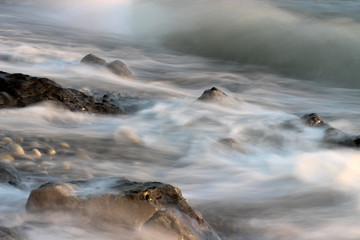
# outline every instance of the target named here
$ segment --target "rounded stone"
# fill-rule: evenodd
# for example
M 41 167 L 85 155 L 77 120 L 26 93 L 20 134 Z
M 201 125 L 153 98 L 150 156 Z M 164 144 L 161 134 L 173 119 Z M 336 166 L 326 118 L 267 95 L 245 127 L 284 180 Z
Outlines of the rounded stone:
M 66 148 L 70 148 L 70 145 L 69 144 L 65 142 L 61 142 L 60 145 L 61 147 Z
M 24 140 L 23 137 L 19 137 L 15 139 L 14 138 L 15 142 L 19 143 L 23 143 Z
M 55 149 L 52 148 L 48 150 L 48 154 L 51 155 L 56 155 L 56 153 Z
M 14 161 L 14 159 L 10 154 L 4 153 L 0 153 L 0 159 L 2 159 L 6 161 L 10 162 Z
M 4 137 L 3 139 L 2 137 L 2 142 L 7 145 L 8 144 L 10 144 L 14 141 L 12 139 L 8 137 Z
M 25 153 L 22 147 L 18 144 L 12 144 L 10 148 L 12 153 L 16 154 L 17 155 L 25 155 Z
M 42 156 L 41 152 L 37 149 L 33 149 L 31 152 L 32 156 L 36 158 L 40 158 Z

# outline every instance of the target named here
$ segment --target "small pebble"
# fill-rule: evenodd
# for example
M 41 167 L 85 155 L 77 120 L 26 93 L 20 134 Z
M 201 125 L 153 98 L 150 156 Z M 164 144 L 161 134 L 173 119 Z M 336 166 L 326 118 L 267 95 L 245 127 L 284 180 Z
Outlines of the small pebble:
M 14 138 L 15 142 L 19 143 L 23 143 L 24 140 L 23 137 L 19 137 L 15 139 Z
M 6 161 L 10 162 L 14 161 L 14 159 L 10 154 L 4 153 L 0 153 L 0 158 Z
M 70 170 L 70 163 L 68 162 L 64 162 L 63 164 L 63 168 L 66 170 Z
M 53 149 L 49 149 L 48 154 L 51 155 L 56 155 L 56 151 Z
M 4 137 L 3 139 L 2 137 L 2 141 L 5 145 L 10 144 L 14 141 L 12 139 L 8 137 Z
M 61 142 L 60 145 L 61 147 L 66 148 L 70 148 L 70 145 L 69 144 L 65 142 Z
M 32 156 L 36 158 L 40 158 L 42 156 L 41 152 L 37 149 L 33 149 L 31 152 Z
M 17 155 L 24 155 L 25 153 L 23 149 L 20 145 L 16 144 L 12 144 L 10 148 L 12 153 L 16 154 Z

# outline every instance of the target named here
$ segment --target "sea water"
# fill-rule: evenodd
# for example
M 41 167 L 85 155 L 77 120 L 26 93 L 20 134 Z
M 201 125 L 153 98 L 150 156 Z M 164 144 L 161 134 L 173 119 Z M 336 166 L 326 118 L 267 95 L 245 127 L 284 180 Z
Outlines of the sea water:
M 90 239 L 117 239 L 107 231 L 89 231 L 79 226 L 61 223 L 50 217 L 44 225 L 38 217 L 26 215 L 24 206 L 31 189 L 41 180 L 50 180 L 118 176 L 140 181 L 160 181 L 179 187 L 191 206 L 201 212 L 206 220 L 223 239 L 335 239 L 353 240 L 360 238 L 358 226 L 360 209 L 360 152 L 356 149 L 327 145 L 323 143 L 324 132 L 320 129 L 306 127 L 300 118 L 305 114 L 315 112 L 320 114 L 326 122 L 347 133 L 357 135 L 360 131 L 360 67 L 360 27 L 358 11 L 360 3 L 348 0 L 340 1 L 276 1 L 225 0 L 171 1 L 49 1 L 0 1 L 0 70 L 11 73 L 19 72 L 33 76 L 50 78 L 65 87 L 70 87 L 95 95 L 109 94 L 129 114 L 121 115 L 99 115 L 73 112 L 45 103 L 18 109 L 1 109 L 0 114 L 0 131 L 5 134 L 34 139 L 42 144 L 67 142 L 72 150 L 58 152 L 53 158 L 32 164 L 25 160 L 15 160 L 26 180 L 27 188 L 21 190 L 0 184 L 0 225 L 6 227 L 21 226 L 29 239 Z M 81 58 L 90 52 L 108 61 L 121 59 L 132 69 L 136 80 L 130 81 L 103 70 L 79 64 Z M 218 104 L 209 104 L 196 101 L 203 91 L 214 86 L 228 94 L 229 101 Z M 123 239 L 131 239 L 132 235 L 123 229 Z

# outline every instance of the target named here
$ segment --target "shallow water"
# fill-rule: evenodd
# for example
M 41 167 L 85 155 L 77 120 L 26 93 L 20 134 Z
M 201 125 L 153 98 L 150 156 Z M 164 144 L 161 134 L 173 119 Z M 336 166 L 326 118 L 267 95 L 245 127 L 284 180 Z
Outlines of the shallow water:
M 351 11 L 359 4 L 354 1 L 329 2 L 297 1 L 244 1 L 213 3 L 209 1 L 188 2 L 112 1 L 101 2 L 94 0 L 85 5 L 85 1 L 33 2 L 1 1 L 0 25 L 1 37 L 0 70 L 12 73 L 18 72 L 52 79 L 66 87 L 71 87 L 93 94 L 110 94 L 129 113 L 125 115 L 109 116 L 71 112 L 46 103 L 20 109 L 4 109 L 0 111 L 0 133 L 13 138 L 24 137 L 23 145 L 27 154 L 36 144 L 44 153 L 41 158 L 24 157 L 13 162 L 22 172 L 27 184 L 24 191 L 0 184 L 0 227 L 21 226 L 29 239 L 48 239 L 48 235 L 61 239 L 117 239 L 111 231 L 97 230 L 90 231 L 66 221 L 54 221 L 59 217 L 49 216 L 45 224 L 42 217 L 26 215 L 24 206 L 31 189 L 46 181 L 64 179 L 84 179 L 100 176 L 121 176 L 140 181 L 162 181 L 179 187 L 192 206 L 201 211 L 204 217 L 223 239 L 358 239 L 359 203 L 360 154 L 358 150 L 322 144 L 323 130 L 305 127 L 300 118 L 305 113 L 317 112 L 329 123 L 347 133 L 359 135 L 360 97 L 358 74 L 358 20 Z M 136 81 L 123 79 L 109 72 L 78 64 L 87 53 L 93 53 L 107 60 L 121 59 L 133 70 Z M 215 85 L 229 95 L 229 101 L 219 104 L 208 104 L 195 101 L 203 91 Z M 134 235 L 124 229 L 123 238 L 133 239 Z M 45 152 L 53 148 L 56 152 L 55 156 Z

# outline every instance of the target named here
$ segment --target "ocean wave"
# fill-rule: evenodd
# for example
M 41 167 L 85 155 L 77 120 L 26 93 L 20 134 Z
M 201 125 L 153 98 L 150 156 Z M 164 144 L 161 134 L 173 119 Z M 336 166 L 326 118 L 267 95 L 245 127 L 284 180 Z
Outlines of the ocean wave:
M 303 14 L 306 9 L 301 12 L 286 10 L 266 1 L 250 1 L 246 0 L 236 1 L 228 0 L 215 2 L 206 0 L 193 2 L 184 1 L 176 2 L 143 2 L 134 7 L 133 31 L 138 37 L 155 40 L 172 49 L 182 52 L 229 61 L 233 61 L 243 64 L 265 66 L 272 70 L 290 77 L 323 82 L 348 87 L 360 87 L 358 79 L 360 75 L 359 61 L 360 51 L 360 23 L 344 13 L 340 16 L 336 14 L 332 17 L 318 18 Z

